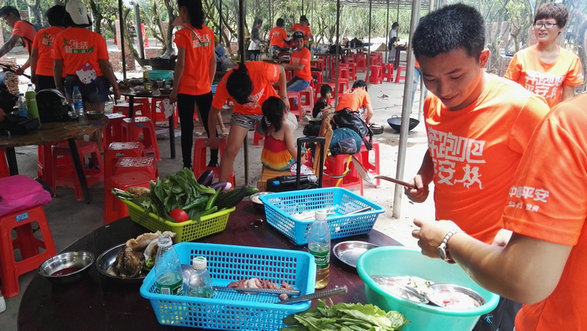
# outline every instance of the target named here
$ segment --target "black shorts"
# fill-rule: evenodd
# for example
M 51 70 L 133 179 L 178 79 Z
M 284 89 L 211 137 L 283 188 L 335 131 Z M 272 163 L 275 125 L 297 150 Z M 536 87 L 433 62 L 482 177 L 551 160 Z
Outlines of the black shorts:
M 92 83 L 85 85 L 81 82 L 77 76 L 73 75 L 69 75 L 65 77 L 64 84 L 65 93 L 67 98 L 71 99 L 74 86 L 78 86 L 81 93 L 83 97 L 84 103 L 103 103 L 109 100 L 108 97 L 108 92 L 110 85 L 106 78 L 102 76 L 97 77 Z
M 38 75 L 36 76 L 35 91 L 38 92 L 44 89 L 54 89 L 56 88 L 55 83 L 53 76 L 48 76 Z

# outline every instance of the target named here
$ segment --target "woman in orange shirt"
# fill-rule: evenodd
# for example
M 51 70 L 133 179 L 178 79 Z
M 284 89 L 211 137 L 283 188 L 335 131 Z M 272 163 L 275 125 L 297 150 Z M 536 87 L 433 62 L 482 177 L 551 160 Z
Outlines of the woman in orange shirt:
M 198 109 L 200 118 L 209 136 L 216 136 L 216 127 L 209 131 L 206 125 L 212 100 L 211 86 L 216 70 L 216 60 L 214 50 L 214 34 L 207 26 L 203 25 L 204 17 L 201 1 L 178 0 L 179 15 L 184 24 L 183 28 L 175 33 L 175 43 L 178 47 L 178 55 L 174 73 L 174 83 L 170 98 L 171 102 L 177 102 L 181 125 L 181 142 L 183 166 L 191 169 L 192 163 L 193 132 L 194 126 L 193 122 L 194 106 Z M 216 167 L 218 163 L 218 149 L 212 149 L 208 166 Z
M 516 53 L 508 67 L 505 77 L 517 82 L 530 91 L 545 98 L 551 107 L 575 95 L 575 87 L 584 83 L 583 71 L 579 57 L 575 54 L 559 46 L 557 42 L 568 20 L 568 10 L 561 4 L 548 3 L 540 6 L 537 11 L 534 20 L 534 33 L 538 43 Z
M 64 29 L 64 18 L 66 14 L 65 6 L 60 5 L 56 5 L 47 10 L 46 14 L 50 27 L 39 30 L 36 35 L 33 42 L 31 56 L 31 80 L 34 84 L 37 92 L 43 89 L 55 89 L 55 84 L 53 74 L 53 62 L 52 53 L 53 43 L 56 35 Z

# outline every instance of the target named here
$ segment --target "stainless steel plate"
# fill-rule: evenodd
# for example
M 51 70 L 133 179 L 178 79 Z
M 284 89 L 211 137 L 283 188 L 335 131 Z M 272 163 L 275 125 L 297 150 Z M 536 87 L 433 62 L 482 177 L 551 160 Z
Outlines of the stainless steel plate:
M 472 309 L 484 305 L 486 302 L 483 297 L 473 290 L 466 287 L 450 284 L 436 283 L 429 285 L 426 295 L 427 299 L 432 303 L 448 310 L 465 310 Z
M 146 276 L 142 276 L 133 278 L 123 278 L 117 275 L 113 272 L 108 270 L 114 265 L 117 256 L 119 252 L 125 245 L 124 243 L 106 250 L 96 259 L 96 267 L 99 273 L 103 276 L 108 279 L 125 283 L 141 283 Z
M 338 243 L 334 246 L 333 251 L 334 255 L 342 262 L 354 268 L 356 268 L 357 261 L 361 254 L 372 248 L 379 247 L 376 245 L 371 243 L 360 241 L 346 241 Z

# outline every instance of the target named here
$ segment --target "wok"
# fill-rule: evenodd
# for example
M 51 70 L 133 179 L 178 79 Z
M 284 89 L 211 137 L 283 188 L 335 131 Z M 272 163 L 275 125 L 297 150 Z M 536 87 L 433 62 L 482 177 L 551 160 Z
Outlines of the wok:
M 398 116 L 393 116 L 395 117 L 388 118 L 387 121 L 390 126 L 397 132 L 399 132 L 401 127 L 401 123 L 402 119 Z M 419 120 L 410 117 L 409 122 L 409 127 L 408 131 L 410 131 L 416 127 L 419 123 Z

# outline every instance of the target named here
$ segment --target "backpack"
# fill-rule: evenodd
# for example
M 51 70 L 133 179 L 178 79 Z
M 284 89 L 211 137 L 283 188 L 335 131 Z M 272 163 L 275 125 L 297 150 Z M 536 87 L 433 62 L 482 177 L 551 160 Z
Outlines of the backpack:
M 332 123 L 334 123 L 333 128 L 349 128 L 353 130 L 359 134 L 365 145 L 368 150 L 372 150 L 372 141 L 373 133 L 371 129 L 362 119 L 357 112 L 354 112 L 347 108 L 341 110 L 336 112 L 332 119 Z
M 37 103 L 41 122 L 43 123 L 52 122 L 61 122 L 73 120 L 69 113 L 75 114 L 75 112 L 72 105 L 68 103 L 64 95 L 58 89 L 43 89 L 36 94 Z
M 353 154 L 359 152 L 361 148 L 362 140 L 358 133 L 353 130 L 349 128 L 340 128 L 334 130 L 329 148 L 332 155 L 335 156 L 339 154 Z

